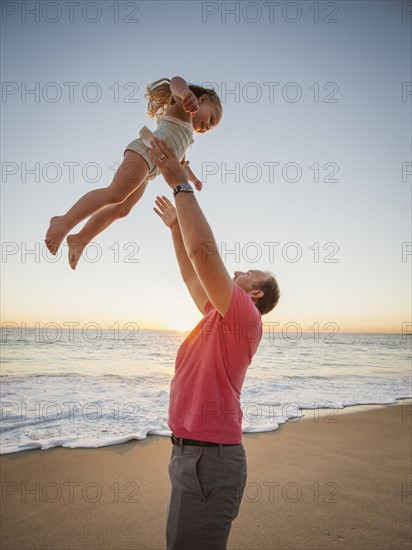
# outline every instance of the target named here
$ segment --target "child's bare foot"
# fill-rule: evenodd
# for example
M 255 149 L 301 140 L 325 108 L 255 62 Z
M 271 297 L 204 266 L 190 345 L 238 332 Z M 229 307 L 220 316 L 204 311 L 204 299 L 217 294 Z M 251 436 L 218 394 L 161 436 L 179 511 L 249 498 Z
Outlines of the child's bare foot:
M 48 249 L 52 255 L 56 255 L 60 245 L 67 233 L 67 229 L 65 225 L 62 221 L 63 216 L 57 216 L 52 218 L 51 217 L 49 229 L 46 234 L 45 241 L 46 245 Z
M 78 262 L 80 258 L 85 247 L 88 243 L 83 241 L 79 238 L 79 234 L 73 234 L 67 236 L 67 242 L 69 250 L 68 255 L 69 262 L 71 269 L 75 270 Z

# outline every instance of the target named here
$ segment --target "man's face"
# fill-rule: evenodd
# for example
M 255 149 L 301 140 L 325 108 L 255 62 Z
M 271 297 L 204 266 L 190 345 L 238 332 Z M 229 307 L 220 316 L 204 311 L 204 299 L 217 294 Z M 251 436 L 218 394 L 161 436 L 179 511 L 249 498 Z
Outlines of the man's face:
M 263 283 L 267 279 L 267 275 L 263 271 L 257 270 L 250 270 L 246 272 L 236 271 L 235 270 L 233 280 L 235 284 L 247 292 L 250 292 L 258 284 Z

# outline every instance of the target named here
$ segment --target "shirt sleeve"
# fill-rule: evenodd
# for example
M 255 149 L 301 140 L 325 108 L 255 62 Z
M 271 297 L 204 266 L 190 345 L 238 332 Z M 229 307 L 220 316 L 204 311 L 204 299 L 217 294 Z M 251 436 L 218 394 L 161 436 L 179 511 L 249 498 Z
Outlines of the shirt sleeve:
M 236 285 L 234 285 L 233 293 L 231 303 L 228 310 L 221 323 L 222 354 L 227 371 L 233 385 L 240 390 L 247 367 L 249 366 L 257 349 L 262 336 L 262 327 L 261 314 L 247 293 L 242 289 Z
M 261 314 L 247 293 L 235 284 L 234 283 L 232 298 L 229 308 L 222 320 L 222 323 L 229 329 L 233 329 L 239 324 L 240 334 L 248 330 L 248 328 L 257 327 L 261 327 Z
M 208 300 L 205 305 L 204 310 L 204 315 L 208 314 L 214 307 L 212 303 Z

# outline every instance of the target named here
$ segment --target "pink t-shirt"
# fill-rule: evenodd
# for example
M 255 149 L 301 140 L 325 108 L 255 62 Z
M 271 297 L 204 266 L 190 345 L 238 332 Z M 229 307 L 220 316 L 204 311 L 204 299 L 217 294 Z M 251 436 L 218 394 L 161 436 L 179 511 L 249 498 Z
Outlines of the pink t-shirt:
M 169 426 L 176 437 L 221 443 L 239 444 L 242 440 L 240 394 L 246 371 L 257 349 L 262 336 L 262 327 L 261 314 L 245 291 L 234 284 L 232 299 L 226 315 L 222 318 L 210 301 L 206 304 L 204 317 L 187 337 L 178 350 L 175 366 L 175 375 L 171 383 L 169 411 Z

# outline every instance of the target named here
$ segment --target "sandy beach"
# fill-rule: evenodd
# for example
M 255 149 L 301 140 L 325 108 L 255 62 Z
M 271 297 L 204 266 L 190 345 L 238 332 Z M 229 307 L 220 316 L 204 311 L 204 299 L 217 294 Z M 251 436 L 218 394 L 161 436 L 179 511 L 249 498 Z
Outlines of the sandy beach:
M 359 550 L 392 550 L 409 549 L 412 541 L 411 528 L 412 478 L 411 473 L 412 427 L 412 406 L 409 401 L 396 405 L 364 410 L 340 411 L 333 416 L 319 416 L 308 410 L 305 418 L 285 425 L 275 432 L 245 435 L 244 440 L 248 461 L 248 480 L 239 515 L 232 528 L 228 549 L 248 549 L 311 550 L 337 548 Z M 167 467 L 171 449 L 170 439 L 150 435 L 146 440 L 97 449 L 56 449 L 28 451 L 0 456 L 2 493 L 1 520 L 1 545 L 2 550 L 41 549 L 165 549 L 165 525 L 169 486 Z

